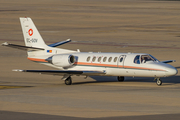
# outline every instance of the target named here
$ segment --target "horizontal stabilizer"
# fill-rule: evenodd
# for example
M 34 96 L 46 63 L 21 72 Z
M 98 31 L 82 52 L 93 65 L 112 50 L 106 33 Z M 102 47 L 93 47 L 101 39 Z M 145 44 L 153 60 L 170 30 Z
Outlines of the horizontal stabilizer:
M 57 75 L 61 76 L 68 75 L 85 75 L 89 76 L 96 75 L 105 74 L 105 71 L 83 71 L 71 70 L 65 71 L 67 70 L 22 70 L 16 69 L 12 71 L 25 72 L 30 72 L 42 74 Z
M 63 41 L 52 44 L 48 45 L 48 46 L 52 47 L 56 47 L 62 45 L 66 43 L 71 42 L 71 40 L 69 39 L 65 40 L 67 41 Z
M 26 51 L 33 50 L 45 50 L 43 48 L 39 48 L 33 47 L 24 46 L 20 45 L 10 44 L 6 42 L 1 45 L 4 46 L 5 46 L 18 49 L 23 50 L 28 50 Z
M 163 63 L 167 63 L 176 62 L 176 60 L 169 60 L 165 61 L 160 61 Z

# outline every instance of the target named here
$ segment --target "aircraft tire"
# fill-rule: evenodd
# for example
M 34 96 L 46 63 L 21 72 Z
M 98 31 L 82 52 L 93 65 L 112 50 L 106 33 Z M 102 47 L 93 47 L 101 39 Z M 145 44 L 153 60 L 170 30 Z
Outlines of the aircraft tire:
M 118 76 L 117 78 L 119 82 L 123 82 L 124 80 L 124 76 Z
M 65 81 L 66 86 L 67 85 L 71 85 L 72 83 L 71 77 L 68 77 Z
M 162 81 L 159 79 L 158 78 L 156 83 L 159 87 L 160 86 L 162 85 Z

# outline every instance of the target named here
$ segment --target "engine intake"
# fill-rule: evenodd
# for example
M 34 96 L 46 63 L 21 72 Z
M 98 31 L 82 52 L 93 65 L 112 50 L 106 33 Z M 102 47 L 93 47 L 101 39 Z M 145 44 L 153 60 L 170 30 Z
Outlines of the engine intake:
M 63 54 L 65 55 L 55 55 L 51 57 L 50 57 L 47 59 L 46 60 L 50 63 L 56 66 L 61 67 L 69 67 L 73 65 L 76 61 L 75 57 L 73 55 L 69 55 Z

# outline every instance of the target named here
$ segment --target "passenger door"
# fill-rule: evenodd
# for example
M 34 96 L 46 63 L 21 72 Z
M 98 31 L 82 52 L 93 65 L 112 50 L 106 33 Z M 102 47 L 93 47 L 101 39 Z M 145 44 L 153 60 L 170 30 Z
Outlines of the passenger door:
M 118 60 L 117 65 L 117 67 L 122 68 L 124 68 L 124 63 L 126 56 L 127 55 L 121 55 Z

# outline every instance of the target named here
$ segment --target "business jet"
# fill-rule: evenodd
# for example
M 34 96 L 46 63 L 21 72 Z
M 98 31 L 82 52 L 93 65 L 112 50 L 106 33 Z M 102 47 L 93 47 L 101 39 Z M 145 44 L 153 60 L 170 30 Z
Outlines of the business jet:
M 71 85 L 72 81 L 71 76 L 75 75 L 88 77 L 89 76 L 117 76 L 117 80 L 121 82 L 125 80 L 125 77 L 154 77 L 157 82 L 155 83 L 159 86 L 162 84 L 161 77 L 166 77 L 173 76 L 177 74 L 177 69 L 166 63 L 174 62 L 174 60 L 160 61 L 156 59 L 156 58 L 149 54 L 143 53 L 106 53 L 82 52 L 78 49 L 77 51 L 65 49 L 57 48 L 55 47 L 62 45 L 71 41 L 70 39 L 64 40 L 66 41 L 58 42 L 53 44 L 47 45 L 45 43 L 33 22 L 30 17 L 21 17 L 20 20 L 21 25 L 24 38 L 25 46 L 12 44 L 6 42 L 1 45 L 5 46 L 15 48 L 23 50 L 26 50 L 28 55 L 28 59 L 34 62 L 38 63 L 59 69 L 57 70 L 26 70 L 16 69 L 12 71 L 27 72 L 37 73 L 44 74 L 57 75 L 62 76 L 62 80 L 64 80 L 66 85 Z

